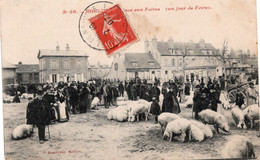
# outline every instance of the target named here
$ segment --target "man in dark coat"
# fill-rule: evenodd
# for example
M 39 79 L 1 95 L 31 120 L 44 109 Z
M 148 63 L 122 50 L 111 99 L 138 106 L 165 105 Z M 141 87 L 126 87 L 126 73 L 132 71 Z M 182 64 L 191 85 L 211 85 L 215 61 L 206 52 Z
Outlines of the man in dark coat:
M 218 94 L 213 85 L 211 85 L 213 84 L 209 85 L 209 89 L 208 98 L 210 102 L 210 109 L 217 112 L 217 105 L 219 101 L 218 96 Z
M 175 85 L 174 83 L 170 83 L 169 91 L 165 96 L 163 101 L 162 112 L 169 112 L 177 114 L 181 112 L 180 108 L 176 95 L 176 93 L 174 93 L 175 87 L 174 89 Z
M 35 125 L 38 127 L 38 131 L 39 139 L 41 144 L 45 142 L 43 141 L 47 141 L 47 139 L 45 139 L 45 126 L 49 124 L 50 120 L 49 122 L 50 109 L 47 104 L 46 100 L 43 99 L 43 91 L 41 90 L 40 89 L 37 93 L 37 97 L 28 104 L 27 109 L 26 116 L 27 120 L 27 124 L 30 124 Z
M 79 107 L 80 113 L 86 113 L 87 109 L 88 99 L 89 101 L 88 97 L 90 93 L 88 89 L 87 90 L 86 86 L 81 86 L 79 94 L 78 98 L 79 96 Z
M 72 108 L 72 113 L 75 114 L 76 114 L 76 112 L 78 105 L 78 95 L 77 86 L 76 86 L 73 84 L 72 83 L 68 89 L 69 93 L 70 98 L 69 96 L 69 101 L 70 105 Z
M 119 91 L 121 97 L 124 97 L 124 87 L 122 82 L 121 81 L 118 87 Z
M 150 94 L 151 98 L 150 98 L 151 100 L 154 96 L 159 102 L 160 90 L 157 86 L 157 83 L 154 83 L 154 85 L 151 90 L 151 96 Z
M 130 89 L 131 94 L 132 98 L 131 96 L 132 99 L 130 100 L 137 100 L 137 84 L 133 84 Z
M 160 113 L 160 106 L 156 97 L 153 97 L 152 99 L 153 101 L 151 105 L 150 113 L 154 115 L 155 117 L 155 123 L 158 123 L 158 116 Z
M 194 89 L 193 105 L 193 112 L 195 112 L 195 119 L 199 120 L 197 119 L 199 119 L 198 114 L 201 110 L 200 105 L 201 93 L 200 86 L 197 84 Z

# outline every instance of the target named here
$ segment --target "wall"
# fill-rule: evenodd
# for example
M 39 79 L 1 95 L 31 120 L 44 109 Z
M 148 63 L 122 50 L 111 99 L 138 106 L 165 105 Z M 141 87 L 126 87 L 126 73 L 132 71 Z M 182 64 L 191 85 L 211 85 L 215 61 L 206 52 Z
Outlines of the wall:
M 90 78 L 88 72 L 88 62 L 87 57 L 43 57 L 39 60 L 40 66 L 40 73 L 39 78 L 40 76 L 40 82 L 51 82 L 50 77 L 51 74 L 56 74 L 58 75 L 57 80 L 60 81 L 65 81 L 66 83 L 66 76 L 64 75 L 69 75 L 70 77 L 70 81 L 86 81 Z M 57 60 L 58 65 L 57 68 L 58 69 L 52 69 L 51 66 L 51 60 L 53 60 L 53 59 Z M 64 62 L 65 60 L 69 60 L 69 64 L 67 69 L 64 68 Z M 80 73 L 82 77 L 82 73 L 83 75 L 83 79 L 78 80 L 76 75 Z M 81 68 L 77 68 L 77 60 L 81 60 L 80 67 Z M 45 61 L 45 65 L 41 65 L 42 61 Z
M 15 69 L 9 69 L 3 68 L 2 71 L 2 75 L 3 85 L 11 84 L 15 84 L 17 83 L 16 80 Z

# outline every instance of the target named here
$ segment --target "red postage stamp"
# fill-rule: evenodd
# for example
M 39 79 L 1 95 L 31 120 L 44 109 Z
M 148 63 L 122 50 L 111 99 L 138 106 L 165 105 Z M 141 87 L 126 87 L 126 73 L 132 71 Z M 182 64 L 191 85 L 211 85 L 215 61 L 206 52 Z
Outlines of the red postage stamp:
M 118 4 L 114 6 L 95 16 L 89 19 L 89 20 L 91 24 L 95 30 L 102 44 L 108 55 L 110 55 L 117 50 L 137 40 L 137 37 L 128 22 L 123 12 Z

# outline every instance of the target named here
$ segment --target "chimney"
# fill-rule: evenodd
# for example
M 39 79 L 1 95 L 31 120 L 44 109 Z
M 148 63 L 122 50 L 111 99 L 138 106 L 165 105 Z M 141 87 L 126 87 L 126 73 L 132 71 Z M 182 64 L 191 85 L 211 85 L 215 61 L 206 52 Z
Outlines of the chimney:
M 169 48 L 173 48 L 174 47 L 173 42 L 174 42 L 171 36 L 168 40 L 168 44 Z
M 60 49 L 60 47 L 57 41 L 56 51 L 59 51 Z
M 156 48 L 154 49 L 157 49 L 157 38 L 155 37 L 153 37 L 152 41 L 152 45 Z
M 146 39 L 144 43 L 145 43 L 145 52 L 148 53 L 149 51 L 149 41 Z
M 66 50 L 69 51 L 70 49 L 69 44 L 66 44 Z
M 206 40 L 202 39 L 199 41 L 199 45 L 201 49 L 207 47 L 205 45 L 205 41 Z

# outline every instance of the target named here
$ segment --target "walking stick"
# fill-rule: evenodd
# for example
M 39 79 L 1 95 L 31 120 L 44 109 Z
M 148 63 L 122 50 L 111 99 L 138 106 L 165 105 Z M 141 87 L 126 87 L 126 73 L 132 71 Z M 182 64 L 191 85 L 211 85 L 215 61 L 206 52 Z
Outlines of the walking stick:
M 193 118 L 193 107 L 194 105 L 192 103 L 192 120 Z
M 50 139 L 50 135 L 49 124 L 48 126 L 48 133 Z

